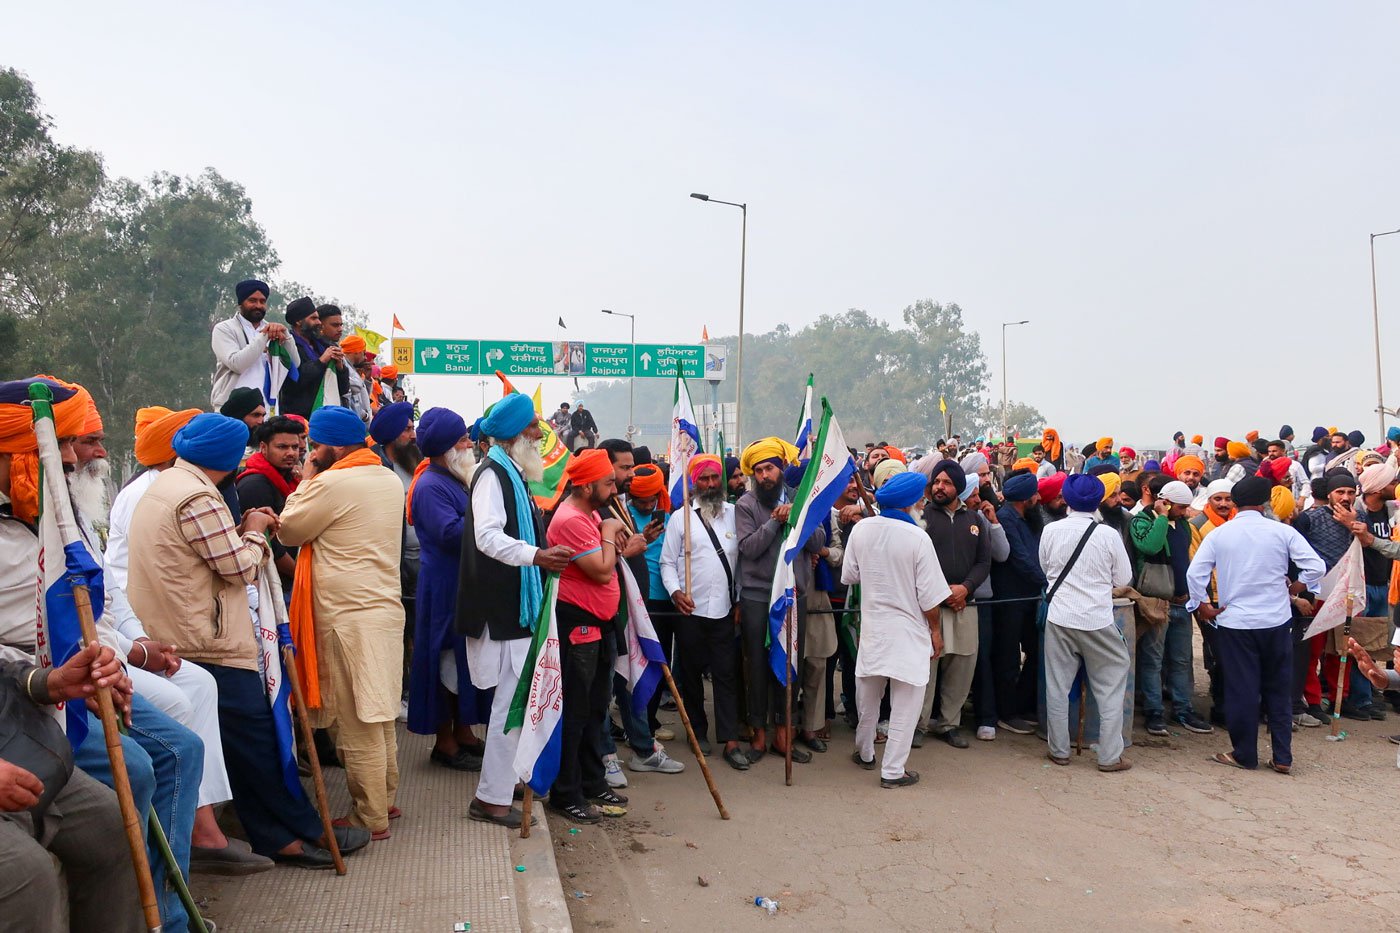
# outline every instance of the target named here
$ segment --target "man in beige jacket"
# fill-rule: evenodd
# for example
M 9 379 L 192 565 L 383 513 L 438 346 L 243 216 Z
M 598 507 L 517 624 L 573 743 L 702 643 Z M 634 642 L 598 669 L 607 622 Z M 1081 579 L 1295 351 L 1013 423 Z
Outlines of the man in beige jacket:
M 284 545 L 300 547 L 293 589 L 291 625 L 315 726 L 332 729 L 346 773 L 352 804 L 348 825 L 368 828 L 376 841 L 389 838 L 389 819 L 399 815 L 394 801 L 398 779 L 395 721 L 400 708 L 403 611 L 399 598 L 400 539 L 397 530 L 404 510 L 405 487 L 366 444 L 365 424 L 348 408 L 328 405 L 312 413 L 308 435 L 313 448 L 298 488 L 288 497 L 282 511 L 278 536 Z

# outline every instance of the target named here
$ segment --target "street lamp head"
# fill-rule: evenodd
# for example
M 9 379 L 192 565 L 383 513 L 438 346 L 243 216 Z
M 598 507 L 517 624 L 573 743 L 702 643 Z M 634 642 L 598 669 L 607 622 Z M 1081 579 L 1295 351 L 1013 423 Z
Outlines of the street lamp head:
M 703 201 L 707 201 L 711 198 L 706 194 L 698 193 L 693 193 L 689 196 L 692 198 Z
M 615 313 L 611 310 L 607 309 L 601 309 L 601 313 L 611 315 Z

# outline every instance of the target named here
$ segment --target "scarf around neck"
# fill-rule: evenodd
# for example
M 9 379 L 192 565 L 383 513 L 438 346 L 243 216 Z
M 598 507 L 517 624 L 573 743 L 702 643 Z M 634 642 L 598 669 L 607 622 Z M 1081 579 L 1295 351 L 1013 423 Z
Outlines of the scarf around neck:
M 238 480 L 250 475 L 265 476 L 284 499 L 294 491 L 299 484 L 300 480 L 295 478 L 289 481 L 281 471 L 271 465 L 264 455 L 259 452 L 254 454 L 247 460 L 244 471 L 237 476 Z
M 502 447 L 492 444 L 487 457 L 503 467 L 510 480 L 520 539 L 525 543 L 539 548 L 540 544 L 536 538 L 533 504 L 519 467 L 510 458 Z M 537 625 L 543 598 L 543 584 L 540 568 L 532 564 L 520 567 L 521 589 L 519 625 L 533 632 Z
M 289 616 L 289 626 L 295 648 L 296 662 L 304 689 L 307 707 L 313 709 L 320 709 L 321 701 L 317 655 L 312 569 L 313 541 L 309 540 L 300 547 L 296 560 Z M 368 448 L 361 448 L 333 464 L 328 470 L 337 470 L 368 466 L 382 467 L 378 455 Z M 315 482 L 318 477 L 313 477 L 311 483 Z

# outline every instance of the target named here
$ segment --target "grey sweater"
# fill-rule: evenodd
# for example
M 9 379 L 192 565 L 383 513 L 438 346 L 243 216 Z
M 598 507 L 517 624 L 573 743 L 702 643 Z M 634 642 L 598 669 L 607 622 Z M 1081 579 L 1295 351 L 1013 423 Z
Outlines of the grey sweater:
M 767 602 L 770 598 L 785 526 L 771 518 L 772 509 L 762 505 L 751 489 L 739 499 L 735 506 L 735 521 L 739 550 L 738 580 L 741 598 Z M 793 562 L 797 596 L 804 595 L 812 580 L 812 564 L 807 555 L 817 555 L 826 544 L 826 533 L 819 525 L 803 546 L 803 553 Z M 788 489 L 785 501 L 792 502 L 793 490 Z

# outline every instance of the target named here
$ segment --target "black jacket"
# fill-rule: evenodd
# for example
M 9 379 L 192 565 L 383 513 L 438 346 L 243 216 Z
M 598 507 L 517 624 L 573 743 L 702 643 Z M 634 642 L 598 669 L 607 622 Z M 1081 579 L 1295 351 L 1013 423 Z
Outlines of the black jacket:
M 597 427 L 590 410 L 579 408 L 570 417 L 570 427 L 572 431 L 577 432 L 590 431 L 596 433 Z
M 469 637 L 479 637 L 489 629 L 492 640 L 502 641 L 531 637 L 530 628 L 520 626 L 521 577 L 520 568 L 502 563 L 479 551 L 476 544 L 472 506 L 469 498 L 464 521 L 455 621 L 456 633 Z M 511 493 L 511 480 L 506 467 L 488 458 L 479 467 L 473 480 L 473 487 L 487 471 L 495 473 L 506 503 L 504 533 L 515 538 L 521 538 L 520 523 Z M 545 546 L 545 530 L 542 515 L 531 499 L 531 520 L 534 524 L 536 540 L 541 548 Z
M 294 381 L 289 374 L 282 387 L 279 396 L 279 415 L 297 415 L 309 419 L 318 392 L 321 388 L 327 364 L 321 362 L 320 357 L 329 345 L 316 336 L 308 340 L 304 336 L 297 341 L 302 358 L 298 368 L 298 377 Z M 338 391 L 343 399 L 349 393 L 349 371 L 343 364 L 337 370 Z M 310 344 L 313 354 L 306 354 L 306 343 Z
M 966 588 L 970 597 L 988 576 L 992 564 L 987 539 L 978 520 L 978 514 L 963 508 L 950 515 L 945 508 L 929 503 L 923 514 L 927 532 L 934 546 L 942 572 L 950 585 L 961 584 Z

